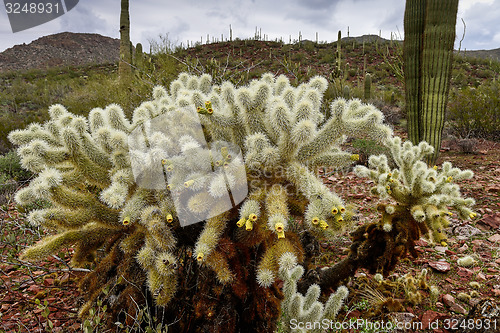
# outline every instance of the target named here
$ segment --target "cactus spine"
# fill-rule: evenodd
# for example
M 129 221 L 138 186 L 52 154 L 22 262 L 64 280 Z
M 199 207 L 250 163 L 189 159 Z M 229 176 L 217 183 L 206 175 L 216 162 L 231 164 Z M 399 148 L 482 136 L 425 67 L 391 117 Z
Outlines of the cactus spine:
M 405 38 L 404 45 L 404 53 L 405 89 L 408 117 L 408 128 L 409 138 L 415 145 L 424 140 L 434 147 L 434 154 L 427 158 L 427 163 L 431 166 L 437 158 L 441 143 L 441 139 L 447 100 L 449 92 L 455 35 L 455 28 L 458 5 L 458 0 L 407 0 L 404 19 Z

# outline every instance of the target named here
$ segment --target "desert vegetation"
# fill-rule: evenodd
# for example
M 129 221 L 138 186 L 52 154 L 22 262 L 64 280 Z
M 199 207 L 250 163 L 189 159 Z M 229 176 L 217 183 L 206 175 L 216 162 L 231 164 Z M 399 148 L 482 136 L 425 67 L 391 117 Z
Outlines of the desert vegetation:
M 267 41 L 256 38 L 195 45 L 188 48 L 174 48 L 167 38 L 161 37 L 154 54 L 139 53 L 134 57 L 131 82 L 125 90 L 116 65 L 1 73 L 2 128 L 0 170 L 2 208 L 1 267 L 2 328 L 7 331 L 158 331 L 279 331 L 288 331 L 290 319 L 310 320 L 333 319 L 342 322 L 362 318 L 374 321 L 405 321 L 396 314 L 411 314 L 410 320 L 420 321 L 451 318 L 477 318 L 483 304 L 500 293 L 498 278 L 498 155 L 499 84 L 500 63 L 453 55 L 450 95 L 441 155 L 435 166 L 421 162 L 434 148 L 407 142 L 404 89 L 402 79 L 402 45 L 397 41 L 340 41 L 332 43 Z M 164 149 L 170 138 L 161 130 L 149 136 L 150 148 L 131 153 L 128 138 L 134 130 L 168 112 L 192 106 L 192 110 L 177 117 L 199 117 L 210 148 L 204 146 L 199 133 L 189 131 L 175 136 L 183 150 L 173 155 Z M 161 189 L 141 185 L 134 170 L 148 158 L 168 171 L 183 169 Z M 217 189 L 235 189 L 244 178 L 248 179 L 249 195 L 223 214 L 208 214 L 207 198 L 221 198 Z M 189 165 L 191 153 L 225 170 L 215 183 Z M 177 199 L 206 217 L 206 222 L 183 226 L 175 208 Z M 21 315 L 33 310 L 36 318 Z

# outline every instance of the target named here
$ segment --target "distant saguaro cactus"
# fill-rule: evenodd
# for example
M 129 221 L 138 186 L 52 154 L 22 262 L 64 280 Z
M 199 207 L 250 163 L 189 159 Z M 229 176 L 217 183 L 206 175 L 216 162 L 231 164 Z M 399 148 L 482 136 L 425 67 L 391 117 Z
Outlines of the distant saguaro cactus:
M 406 105 L 408 116 L 408 137 L 415 144 L 423 140 L 428 142 L 435 148 L 434 153 L 427 160 L 427 164 L 433 164 L 437 158 L 440 146 L 450 82 L 456 19 L 458 7 L 458 0 L 407 0 L 404 18 L 405 37 L 404 42 L 404 67 L 406 98 Z
M 123 81 L 130 77 L 131 71 L 130 65 L 132 62 L 131 50 L 130 37 L 130 29 L 129 6 L 129 0 L 121 0 L 120 25 L 120 52 L 119 73 L 120 79 Z
M 366 73 L 364 83 L 364 100 L 367 101 L 371 98 L 371 87 L 372 79 L 370 74 L 368 73 Z

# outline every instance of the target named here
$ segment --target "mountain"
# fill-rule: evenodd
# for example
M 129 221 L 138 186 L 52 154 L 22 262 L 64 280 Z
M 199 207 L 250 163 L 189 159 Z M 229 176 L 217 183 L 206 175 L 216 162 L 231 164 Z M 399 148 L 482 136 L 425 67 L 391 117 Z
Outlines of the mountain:
M 0 53 L 0 72 L 34 69 L 45 69 L 49 67 L 66 66 L 79 66 L 89 64 L 99 64 L 112 63 L 119 60 L 119 39 L 115 39 L 97 34 L 64 32 L 42 37 L 28 44 L 17 45 Z
M 464 51 L 460 51 L 460 54 L 463 55 L 465 54 L 468 57 L 479 58 L 486 59 L 490 59 L 500 61 L 500 48 L 496 48 L 498 49 L 486 50 L 476 50 L 470 51 L 468 50 Z

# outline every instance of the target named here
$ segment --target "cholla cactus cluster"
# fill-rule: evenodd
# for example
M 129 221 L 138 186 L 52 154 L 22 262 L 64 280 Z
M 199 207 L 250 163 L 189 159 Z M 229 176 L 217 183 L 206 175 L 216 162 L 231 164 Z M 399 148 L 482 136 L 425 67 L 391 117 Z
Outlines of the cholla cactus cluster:
M 351 164 L 358 157 L 338 148 L 347 136 L 361 136 L 383 141 L 392 135 L 391 129 L 382 124 L 383 117 L 380 111 L 357 100 L 335 100 L 330 107 L 332 116 L 325 120 L 321 111 L 323 94 L 328 82 L 319 76 L 297 87 L 292 87 L 286 77 L 267 74 L 245 86 L 237 88 L 228 82 L 214 86 L 209 75 L 195 76 L 181 74 L 168 91 L 160 87 L 154 88 L 153 99 L 135 109 L 130 122 L 119 105 L 111 105 L 104 109 L 93 109 L 87 118 L 72 114 L 60 105 L 50 107 L 50 121 L 10 133 L 10 140 L 18 146 L 23 166 L 38 175 L 28 187 L 18 192 L 16 200 L 23 205 L 41 199 L 50 199 L 52 207 L 31 212 L 29 218 L 31 223 L 52 229 L 57 233 L 25 251 L 22 257 L 34 260 L 42 258 L 65 246 L 74 246 L 73 264 L 80 265 L 93 260 L 96 250 L 104 246 L 109 253 L 134 259 L 144 271 L 132 274 L 138 285 L 144 272 L 148 286 L 158 305 L 168 305 L 177 290 L 180 261 L 177 255 L 186 249 L 202 268 L 206 266 L 214 271 L 222 285 L 235 285 L 238 276 L 228 259 L 233 253 L 221 249 L 221 239 L 227 244 L 239 243 L 251 248 L 259 244 L 263 250 L 254 276 L 261 286 L 268 287 L 275 281 L 279 271 L 278 258 L 290 252 L 302 261 L 303 251 L 297 231 L 290 228 L 290 219 L 296 217 L 304 220 L 298 227 L 317 236 L 333 236 L 347 222 L 345 203 L 318 179 L 314 172 L 319 165 L 340 168 Z M 98 296 L 100 290 L 114 281 L 96 278 L 90 302 Z M 195 225 L 183 227 L 183 216 L 206 221 L 201 232 Z M 194 124 L 198 116 L 203 127 L 178 127 L 188 120 Z M 125 263 L 111 256 L 107 265 Z M 196 241 L 189 240 L 195 230 Z M 248 178 L 248 196 L 245 190 Z
M 474 218 L 476 214 L 471 209 L 475 202 L 473 198 L 463 198 L 458 185 L 453 183 L 454 180 L 469 179 L 473 177 L 472 171 L 468 170 L 463 171 L 457 168 L 453 168 L 450 162 L 444 162 L 441 168 L 427 166 L 422 160 L 425 156 L 433 153 L 435 149 L 424 141 L 415 146 L 409 141 L 402 143 L 400 137 L 394 137 L 387 143 L 397 167 L 393 170 L 389 167 L 386 155 L 374 156 L 369 157 L 369 168 L 362 166 L 356 166 L 355 171 L 359 176 L 368 177 L 377 184 L 372 190 L 373 193 L 379 195 L 382 200 L 394 200 L 396 204 L 390 203 L 378 206 L 382 212 L 381 224 L 383 229 L 388 232 L 392 230 L 394 221 L 400 221 L 396 217 L 409 212 L 409 217 L 418 222 L 420 230 L 435 242 L 444 242 L 446 238 L 444 231 L 450 224 L 448 217 L 452 215 L 449 209 L 457 211 L 459 218 L 464 219 Z
M 336 292 L 331 294 L 325 304 L 322 303 L 318 300 L 321 294 L 321 289 L 316 283 L 309 287 L 305 295 L 297 291 L 297 283 L 304 273 L 303 267 L 297 264 L 295 255 L 288 253 L 284 253 L 279 261 L 280 270 L 279 275 L 284 282 L 283 287 L 284 298 L 281 304 L 281 319 L 283 322 L 283 328 L 285 332 L 293 331 L 296 332 L 320 332 L 323 330 L 316 324 L 324 323 L 324 320 L 334 320 L 348 295 L 348 289 L 344 286 L 339 287 Z M 304 325 L 300 328 L 293 329 L 293 323 L 290 325 L 291 318 L 298 323 L 307 324 L 315 327 L 310 329 Z

